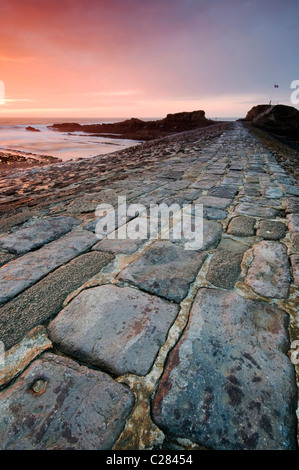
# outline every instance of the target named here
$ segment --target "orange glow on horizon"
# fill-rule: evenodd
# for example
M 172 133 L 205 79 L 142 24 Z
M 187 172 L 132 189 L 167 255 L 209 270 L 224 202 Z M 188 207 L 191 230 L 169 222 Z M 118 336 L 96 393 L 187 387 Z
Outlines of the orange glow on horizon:
M 298 31 L 295 13 L 291 16 L 275 4 L 270 12 L 256 0 L 241 3 L 237 0 L 199 0 L 150 0 L 44 0 L 0 0 L 0 13 L 2 20 L 0 31 L 0 80 L 5 84 L 5 100 L 0 101 L 0 117 L 162 117 L 169 113 L 203 109 L 208 117 L 242 117 L 254 104 L 270 102 L 273 79 L 281 84 L 276 98 L 282 103 L 290 105 L 289 85 L 295 78 L 295 67 L 291 52 Z M 279 35 L 279 27 L 287 36 Z M 275 38 L 269 33 L 276 30 Z M 290 0 L 295 8 L 297 2 Z

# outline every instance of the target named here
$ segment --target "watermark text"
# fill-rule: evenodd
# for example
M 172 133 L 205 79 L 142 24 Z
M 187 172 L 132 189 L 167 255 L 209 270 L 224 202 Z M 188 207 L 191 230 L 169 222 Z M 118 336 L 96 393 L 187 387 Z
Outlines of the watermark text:
M 154 204 L 150 204 L 148 208 L 142 204 L 127 204 L 125 196 L 118 196 L 118 207 L 115 209 L 111 204 L 101 204 L 97 206 L 95 214 L 97 219 L 95 233 L 99 239 L 105 238 L 123 240 L 154 240 L 160 238 L 164 240 L 169 240 L 182 243 L 185 249 L 192 250 L 197 250 L 201 248 L 203 244 L 203 208 L 202 204 L 184 204 L 182 207 L 178 204 L 167 205 L 166 203 Z
M 299 80 L 293 80 L 291 83 L 290 88 L 294 90 L 291 95 L 291 102 L 294 106 L 295 105 L 299 104 Z

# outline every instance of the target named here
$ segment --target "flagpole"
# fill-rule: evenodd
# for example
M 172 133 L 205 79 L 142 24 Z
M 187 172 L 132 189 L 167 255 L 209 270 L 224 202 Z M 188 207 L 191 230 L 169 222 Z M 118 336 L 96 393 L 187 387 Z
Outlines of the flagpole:
M 278 86 L 275 82 L 274 84 L 274 89 L 273 89 L 269 105 L 272 105 L 272 101 L 275 89 L 275 88 L 279 88 L 279 84 Z

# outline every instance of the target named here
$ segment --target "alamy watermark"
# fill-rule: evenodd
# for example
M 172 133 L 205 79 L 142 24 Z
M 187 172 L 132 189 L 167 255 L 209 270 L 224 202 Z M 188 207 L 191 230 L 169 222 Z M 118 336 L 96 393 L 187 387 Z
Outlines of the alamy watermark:
M 150 204 L 148 208 L 142 204 L 127 204 L 126 196 L 118 196 L 118 205 L 116 209 L 111 204 L 101 204 L 97 206 L 95 214 L 96 216 L 96 222 L 95 233 L 99 239 L 105 238 L 123 240 L 135 240 L 142 239 L 146 240 L 163 239 L 182 243 L 187 250 L 197 250 L 201 248 L 203 244 L 203 208 L 202 204 L 184 204 L 182 207 L 178 204 L 172 204 L 168 206 L 166 203 L 154 204 Z
M 299 80 L 293 80 L 291 83 L 290 88 L 292 89 L 296 89 L 292 92 L 290 100 L 292 104 L 295 105 L 299 104 Z

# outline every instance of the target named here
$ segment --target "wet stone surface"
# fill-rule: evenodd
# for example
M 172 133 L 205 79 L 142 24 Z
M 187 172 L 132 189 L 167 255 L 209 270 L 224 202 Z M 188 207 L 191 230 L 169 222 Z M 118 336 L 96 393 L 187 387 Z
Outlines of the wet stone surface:
M 121 273 L 120 280 L 133 284 L 146 291 L 151 293 L 179 303 L 187 295 L 190 284 L 195 278 L 206 257 L 206 254 L 191 250 L 186 250 L 182 247 L 168 241 L 166 242 L 156 242 Z
M 134 373 L 138 375 L 144 375 L 149 372 L 160 346 L 164 344 L 168 330 L 178 313 L 178 307 L 161 299 L 128 287 L 123 288 L 108 285 L 89 289 L 79 294 L 50 324 L 48 328 L 49 335 L 54 344 L 65 353 L 92 365 L 103 369 L 115 375 L 121 375 L 127 373 Z
M 20 229 L 3 238 L 0 238 L 0 246 L 11 253 L 18 254 L 22 254 L 37 248 L 58 238 L 71 230 L 74 226 L 79 224 L 79 220 L 69 217 L 51 217 L 35 221 L 28 226 Z
M 56 241 L 54 241 L 31 253 L 28 253 L 17 259 L 11 261 L 3 266 L 0 272 L 0 304 L 5 302 L 11 299 L 21 292 L 35 283 L 55 269 L 79 255 L 87 250 L 98 241 L 95 235 L 88 231 L 73 231 Z
M 251 286 L 254 291 L 259 294 L 266 297 L 287 298 L 290 284 L 290 270 L 286 247 L 284 244 L 278 242 L 268 241 L 262 241 L 253 246 L 253 260 L 249 268 L 246 278 L 246 283 Z
M 222 248 L 220 243 L 210 262 L 206 278 L 213 285 L 218 287 L 228 289 L 233 288 L 239 277 L 243 255 L 247 249 L 247 246 L 236 242 L 231 242 L 231 244 Z
M 288 343 L 287 330 L 287 314 L 264 303 L 247 300 L 232 293 L 226 293 L 212 289 L 200 289 L 193 305 L 187 329 L 170 356 L 153 402 L 153 419 L 170 436 L 184 437 L 212 449 L 295 449 L 295 419 L 290 414 L 290 410 L 296 407 L 296 397 L 293 367 L 284 353 Z M 279 414 L 281 427 L 274 426 Z
M 229 224 L 227 231 L 227 233 L 240 237 L 244 237 L 253 236 L 255 233 L 255 219 L 251 217 L 242 216 L 239 216 L 232 218 Z
M 286 225 L 281 222 L 277 221 L 265 220 L 261 220 L 259 224 L 259 226 L 256 235 L 265 239 L 266 240 L 278 240 L 284 237 L 286 233 Z
M 287 217 L 288 227 L 290 231 L 295 232 L 299 232 L 299 214 L 288 214 Z
M 70 294 L 95 275 L 109 262 L 113 259 L 113 255 L 106 253 L 86 253 L 78 257 L 66 264 L 60 267 L 45 277 L 37 283 L 1 307 L 0 308 L 0 336 L 6 347 L 9 348 L 22 338 L 30 329 L 40 324 L 44 324 L 48 322 L 58 313 L 67 297 Z
M 0 416 L 0 445 L 3 450 L 97 450 L 110 449 L 118 437 L 124 426 L 126 419 L 132 408 L 134 401 L 132 393 L 122 385 L 115 382 L 107 374 L 80 366 L 69 359 L 48 354 L 33 363 L 30 367 L 11 387 L 1 392 Z
M 299 224 L 298 214 L 299 188 L 296 178 L 296 151 L 240 122 L 221 123 L 159 139 L 109 154 L 17 171 L 0 170 L 0 343 L 5 349 L 0 366 L 0 449 L 114 449 L 118 450 L 263 449 L 296 449 L 296 377 L 299 384 L 298 365 L 292 363 L 293 340 L 298 340 L 298 246 Z M 150 219 L 148 211 L 152 204 L 177 205 L 169 221 L 169 231 L 160 225 L 152 237 L 137 231 Z M 98 208 L 103 203 L 116 211 L 115 225 L 106 224 Z M 128 204 L 140 205 L 142 216 L 137 215 L 135 205 L 127 212 L 117 206 L 125 198 Z M 188 216 L 188 231 L 180 224 L 181 210 Z M 195 204 L 203 204 L 203 220 L 199 221 Z M 102 240 L 95 233 L 96 227 L 102 229 Z M 129 230 L 123 240 L 123 230 Z
M 292 251 L 292 252 L 296 252 L 299 253 L 299 233 L 294 233 L 291 235 Z
M 271 207 L 265 207 L 261 205 L 253 203 L 247 203 L 246 202 L 239 204 L 236 208 L 236 213 L 256 217 L 267 217 L 271 218 L 275 217 L 280 214 L 277 210 Z

